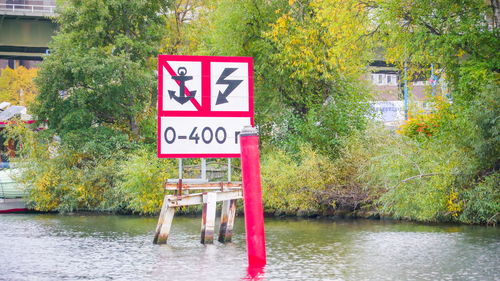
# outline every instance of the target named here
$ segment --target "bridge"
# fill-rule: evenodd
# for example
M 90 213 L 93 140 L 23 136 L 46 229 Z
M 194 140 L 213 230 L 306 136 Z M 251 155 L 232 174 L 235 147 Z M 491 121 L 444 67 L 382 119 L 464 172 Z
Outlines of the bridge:
M 44 55 L 48 53 L 48 44 L 57 29 L 57 25 L 52 19 L 56 16 L 55 9 L 56 7 L 55 0 L 0 0 L 0 68 L 2 68 L 7 64 L 13 68 L 26 61 L 40 61 Z

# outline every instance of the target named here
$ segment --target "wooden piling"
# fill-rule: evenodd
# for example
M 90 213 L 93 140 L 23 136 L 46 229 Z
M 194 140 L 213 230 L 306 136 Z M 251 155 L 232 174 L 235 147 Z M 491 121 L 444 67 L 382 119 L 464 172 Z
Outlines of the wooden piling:
M 158 244 L 166 244 L 170 231 L 175 212 L 175 208 L 169 206 L 166 210 L 162 224 L 160 230 L 157 241 Z
M 217 194 L 214 192 L 203 193 L 203 209 L 202 214 L 201 237 L 201 244 L 211 244 L 213 243 L 215 224 L 216 210 L 216 206 Z
M 157 242 L 159 241 L 158 240 L 162 226 L 166 212 L 168 208 L 168 199 L 166 195 L 165 194 L 164 198 L 158 221 L 156 228 L 154 237 L 153 242 L 155 244 L 161 244 Z
M 174 191 L 175 195 L 165 195 L 162 207 L 154 236 L 153 243 L 158 244 L 165 244 L 167 241 L 175 213 L 175 209 L 184 206 L 198 205 L 202 204 L 203 208 L 201 230 L 201 244 L 213 244 L 217 201 L 223 201 L 223 210 L 221 216 L 221 223 L 219 241 L 223 242 L 229 242 L 231 241 L 236 210 L 236 200 L 242 198 L 242 192 L 241 183 L 224 182 L 218 183 L 189 183 L 185 184 L 182 180 L 176 180 L 175 182 L 167 183 L 165 187 L 165 191 Z M 189 190 L 206 190 L 202 193 L 189 194 Z
M 221 214 L 220 227 L 218 241 L 222 243 L 231 242 L 232 239 L 234 222 L 236 211 L 236 199 L 228 200 L 223 201 L 222 209 Z

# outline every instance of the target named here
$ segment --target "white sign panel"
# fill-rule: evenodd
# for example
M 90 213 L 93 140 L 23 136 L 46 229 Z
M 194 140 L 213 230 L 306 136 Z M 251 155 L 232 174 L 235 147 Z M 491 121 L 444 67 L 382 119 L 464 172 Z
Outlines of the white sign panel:
M 240 154 L 239 133 L 243 127 L 251 125 L 251 120 L 247 117 L 234 117 L 230 118 L 224 117 L 208 117 L 204 118 L 192 117 L 161 117 L 161 154 L 197 154 L 201 155 L 206 154 L 220 154 L 225 153 L 236 154 Z
M 248 111 L 249 107 L 248 64 L 243 63 L 211 62 L 211 111 Z

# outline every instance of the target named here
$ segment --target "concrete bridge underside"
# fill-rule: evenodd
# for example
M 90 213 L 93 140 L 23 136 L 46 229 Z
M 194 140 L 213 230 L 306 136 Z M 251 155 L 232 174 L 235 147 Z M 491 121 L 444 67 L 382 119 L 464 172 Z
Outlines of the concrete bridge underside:
M 56 16 L 55 11 L 55 0 L 0 0 L 0 69 L 8 65 L 11 67 L 19 66 L 20 62 L 41 61 L 44 55 L 48 54 L 48 44 L 58 27 L 51 19 Z
M 0 15 L 0 59 L 19 60 L 41 60 L 43 55 L 45 55 L 48 49 L 48 44 L 56 29 L 57 25 L 48 19 L 35 17 L 27 17 L 4 15 Z

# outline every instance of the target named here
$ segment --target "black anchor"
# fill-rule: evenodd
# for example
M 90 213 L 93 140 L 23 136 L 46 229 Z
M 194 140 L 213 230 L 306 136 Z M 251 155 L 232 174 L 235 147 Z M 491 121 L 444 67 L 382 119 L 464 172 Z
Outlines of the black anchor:
M 185 96 L 185 82 L 193 79 L 193 76 L 186 76 L 187 71 L 185 67 L 179 67 L 178 70 L 178 74 L 180 74 L 176 76 L 172 76 L 172 79 L 179 81 L 179 89 L 180 95 L 176 97 L 176 91 L 168 90 L 168 91 L 170 98 L 175 100 L 181 104 L 183 104 L 187 103 L 190 99 L 195 97 L 196 93 L 196 89 L 195 91 L 189 91 L 189 96 Z

